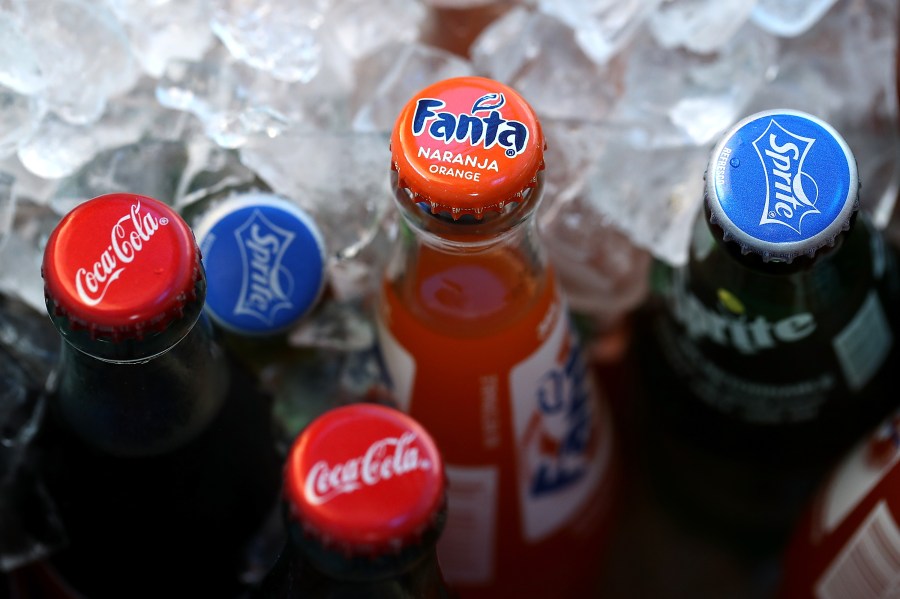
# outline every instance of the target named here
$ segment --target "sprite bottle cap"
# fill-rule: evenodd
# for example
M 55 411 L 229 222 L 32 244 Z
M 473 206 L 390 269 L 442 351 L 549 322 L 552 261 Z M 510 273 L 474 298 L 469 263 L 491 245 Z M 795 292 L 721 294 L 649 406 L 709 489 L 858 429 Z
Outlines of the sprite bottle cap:
M 206 308 L 211 317 L 224 329 L 241 335 L 262 336 L 284 331 L 304 317 L 315 306 L 323 291 L 326 279 L 325 245 L 318 227 L 310 215 L 288 199 L 264 191 L 252 191 L 230 197 L 214 207 L 200 219 L 195 228 L 207 276 Z
M 848 228 L 851 217 L 858 208 L 858 174 L 855 159 L 847 143 L 833 127 L 814 116 L 796 110 L 782 109 L 756 113 L 741 120 L 726 133 L 713 150 L 706 174 L 706 199 L 711 221 L 722 228 L 725 240 L 738 242 L 743 253 L 757 253 L 765 260 L 791 261 L 801 255 L 811 256 L 822 247 L 833 245 L 837 236 Z

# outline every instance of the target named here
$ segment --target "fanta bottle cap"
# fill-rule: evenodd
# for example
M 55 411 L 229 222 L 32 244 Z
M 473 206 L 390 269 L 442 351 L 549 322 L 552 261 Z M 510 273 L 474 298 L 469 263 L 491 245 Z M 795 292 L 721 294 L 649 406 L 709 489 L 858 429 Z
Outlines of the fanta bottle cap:
M 294 519 L 311 535 L 328 548 L 340 550 L 348 555 L 378 555 L 397 552 L 408 544 L 416 543 L 426 531 L 434 529 L 445 502 L 445 483 L 443 462 L 434 441 L 424 428 L 413 419 L 397 409 L 376 404 L 358 403 L 331 409 L 310 423 L 296 439 L 288 456 L 285 475 L 285 492 Z
M 832 245 L 839 234 L 848 229 L 851 217 L 858 208 L 858 176 L 855 158 L 845 140 L 831 126 L 815 116 L 794 110 L 783 109 L 765 111 L 746 117 L 731 128 L 713 150 L 706 174 L 706 197 L 711 221 L 723 228 L 725 240 L 738 242 L 743 253 L 755 252 L 765 260 L 790 261 L 801 255 L 812 255 L 823 246 Z
M 322 236 L 312 216 L 287 199 L 261 190 L 234 195 L 217 205 L 202 217 L 195 228 L 207 276 L 206 308 L 211 317 L 224 329 L 243 335 L 269 335 L 285 330 L 305 316 L 315 306 L 323 291 L 326 278 L 326 250 Z
M 56 314 L 65 316 L 73 325 L 89 329 L 92 335 L 116 339 L 141 336 L 150 331 L 161 330 L 181 314 L 186 303 L 197 299 L 196 285 L 204 276 L 197 247 L 191 230 L 185 221 L 169 206 L 153 198 L 127 193 L 115 193 L 97 197 L 80 204 L 63 218 L 51 234 L 45 248 L 42 269 L 48 306 Z
M 391 136 L 392 166 L 398 173 L 399 185 L 408 189 L 416 201 L 430 204 L 432 212 L 448 211 L 456 218 L 464 214 L 482 215 L 484 210 L 502 210 L 506 203 L 520 198 L 523 192 L 535 184 L 537 174 L 543 167 L 544 138 L 534 111 L 516 91 L 498 82 L 483 77 L 458 77 L 444 80 L 422 89 L 405 106 L 397 119 Z

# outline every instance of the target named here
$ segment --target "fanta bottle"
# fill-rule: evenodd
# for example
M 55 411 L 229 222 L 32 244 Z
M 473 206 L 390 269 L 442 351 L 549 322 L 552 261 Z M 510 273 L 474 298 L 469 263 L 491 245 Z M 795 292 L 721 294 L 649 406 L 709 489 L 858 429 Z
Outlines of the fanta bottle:
M 463 597 L 586 597 L 592 594 L 614 503 L 617 473 L 615 444 L 608 407 L 587 372 L 581 349 L 556 277 L 538 240 L 533 215 L 542 195 L 544 138 L 534 111 L 514 89 L 480 76 L 444 80 L 419 91 L 402 110 L 391 135 L 392 181 L 402 226 L 396 249 L 388 263 L 377 309 L 379 341 L 389 382 L 398 403 L 433 434 L 445 458 L 448 478 L 448 523 L 437 550 L 446 579 Z

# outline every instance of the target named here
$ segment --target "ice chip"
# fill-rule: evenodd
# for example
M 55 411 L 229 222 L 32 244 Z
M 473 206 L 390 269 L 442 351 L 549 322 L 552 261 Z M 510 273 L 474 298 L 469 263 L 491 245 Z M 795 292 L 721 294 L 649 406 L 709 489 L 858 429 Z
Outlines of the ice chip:
M 756 0 L 682 0 L 678 2 L 665 2 L 648 18 L 648 25 L 658 43 L 665 48 L 682 47 L 694 52 L 703 53 L 714 52 L 727 43 L 749 18 Z
M 358 131 L 390 132 L 402 108 L 415 93 L 426 86 L 444 79 L 475 74 L 470 63 L 449 52 L 418 43 L 406 44 L 393 44 L 382 49 L 360 63 L 359 72 L 364 74 L 359 80 L 354 93 L 356 109 L 352 127 Z
M 211 0 L 213 11 L 211 25 L 213 31 L 235 58 L 285 81 L 308 81 L 316 75 L 320 66 L 321 56 L 319 30 L 330 0 L 307 0 L 303 2 L 292 0 Z
M 354 61 L 366 56 L 378 49 L 393 43 L 410 43 L 417 39 L 425 14 L 424 8 L 420 0 L 383 0 L 377 3 L 370 0 L 332 0 L 332 5 L 325 16 L 323 28 L 328 30 L 338 40 L 341 50 Z
M 23 30 L 46 81 L 45 98 L 50 109 L 67 122 L 79 125 L 95 122 L 103 114 L 108 98 L 128 91 L 138 80 L 140 72 L 131 50 L 131 46 L 123 27 L 111 12 L 101 3 L 78 0 L 43 0 L 26 3 L 26 20 L 28 27 Z
M 209 25 L 208 0 L 156 0 L 149 2 L 142 0 L 106 0 L 108 4 L 127 32 L 132 49 L 146 73 L 156 78 L 160 77 L 169 61 L 173 59 L 200 60 L 215 40 Z
M 752 12 L 752 20 L 761 28 L 775 35 L 786 37 L 792 37 L 800 35 L 812 28 L 827 11 L 835 4 L 837 0 L 757 0 Z
M 36 55 L 32 49 L 30 43 L 21 31 L 19 22 L 8 13 L 0 12 L 0 85 L 21 94 L 30 95 L 43 91 L 46 85 L 46 81 Z
M 241 160 L 276 192 L 294 201 L 314 218 L 323 236 L 328 256 L 329 277 L 336 271 L 346 271 L 346 263 L 357 264 L 367 273 L 372 266 L 361 261 L 363 250 L 376 240 L 392 202 L 389 181 L 390 153 L 387 133 L 334 132 L 292 132 L 271 140 L 258 140 L 241 149 Z M 358 293 L 366 293 L 368 289 L 359 289 Z
M 561 20 L 574 30 L 575 38 L 587 56 L 599 64 L 605 63 L 627 45 L 633 35 L 663 0 L 537 0 L 540 10 Z
M 0 85 L 0 159 L 14 154 L 20 145 L 26 142 L 33 135 L 45 113 L 45 104 L 37 97 L 24 95 L 13 90 Z

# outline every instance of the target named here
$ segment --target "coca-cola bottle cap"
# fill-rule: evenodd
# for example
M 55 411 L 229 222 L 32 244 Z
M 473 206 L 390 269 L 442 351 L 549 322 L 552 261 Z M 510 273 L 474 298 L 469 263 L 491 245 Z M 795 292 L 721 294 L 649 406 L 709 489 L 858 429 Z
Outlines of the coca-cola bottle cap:
M 404 107 L 396 121 L 391 138 L 392 166 L 398 173 L 400 187 L 408 189 L 414 201 L 429 206 L 433 213 L 447 211 L 456 219 L 465 214 L 482 215 L 485 210 L 501 211 L 508 202 L 519 200 L 525 190 L 535 186 L 537 173 L 543 168 L 544 138 L 536 115 L 527 102 L 513 89 L 496 81 L 481 77 L 458 77 L 444 80 L 422 89 Z
M 443 524 L 437 520 L 445 504 L 445 477 L 442 459 L 434 441 L 427 431 L 411 417 L 396 409 L 376 404 L 359 403 L 338 407 L 324 413 L 307 426 L 294 442 L 286 463 L 285 492 L 293 518 L 306 533 L 328 548 L 352 556 L 377 556 L 401 551 L 405 546 L 418 542 L 425 533 Z
M 135 337 L 140 338 L 149 333 L 164 329 L 173 319 L 181 315 L 187 302 L 196 300 L 204 275 L 197 246 L 190 228 L 174 210 L 160 201 L 144 196 L 127 193 L 115 193 L 97 197 L 81 204 L 64 216 L 51 234 L 45 248 L 42 267 L 48 309 L 52 315 L 65 317 L 72 328 L 88 329 L 91 336 L 118 340 Z
M 713 150 L 706 174 L 706 199 L 711 222 L 722 228 L 725 240 L 738 243 L 743 253 L 755 252 L 765 260 L 791 261 L 801 255 L 811 256 L 822 247 L 832 245 L 839 234 L 848 229 L 852 215 L 858 208 L 858 174 L 855 159 L 847 143 L 835 129 L 815 116 L 794 110 L 780 109 L 756 113 L 741 120 L 726 133 Z
M 326 251 L 322 235 L 311 216 L 289 200 L 268 192 L 252 191 L 228 198 L 205 214 L 196 225 L 195 231 L 202 253 L 207 279 L 206 309 L 215 322 L 227 330 L 247 336 L 268 335 L 284 331 L 305 316 L 316 304 L 323 291 L 326 278 Z

